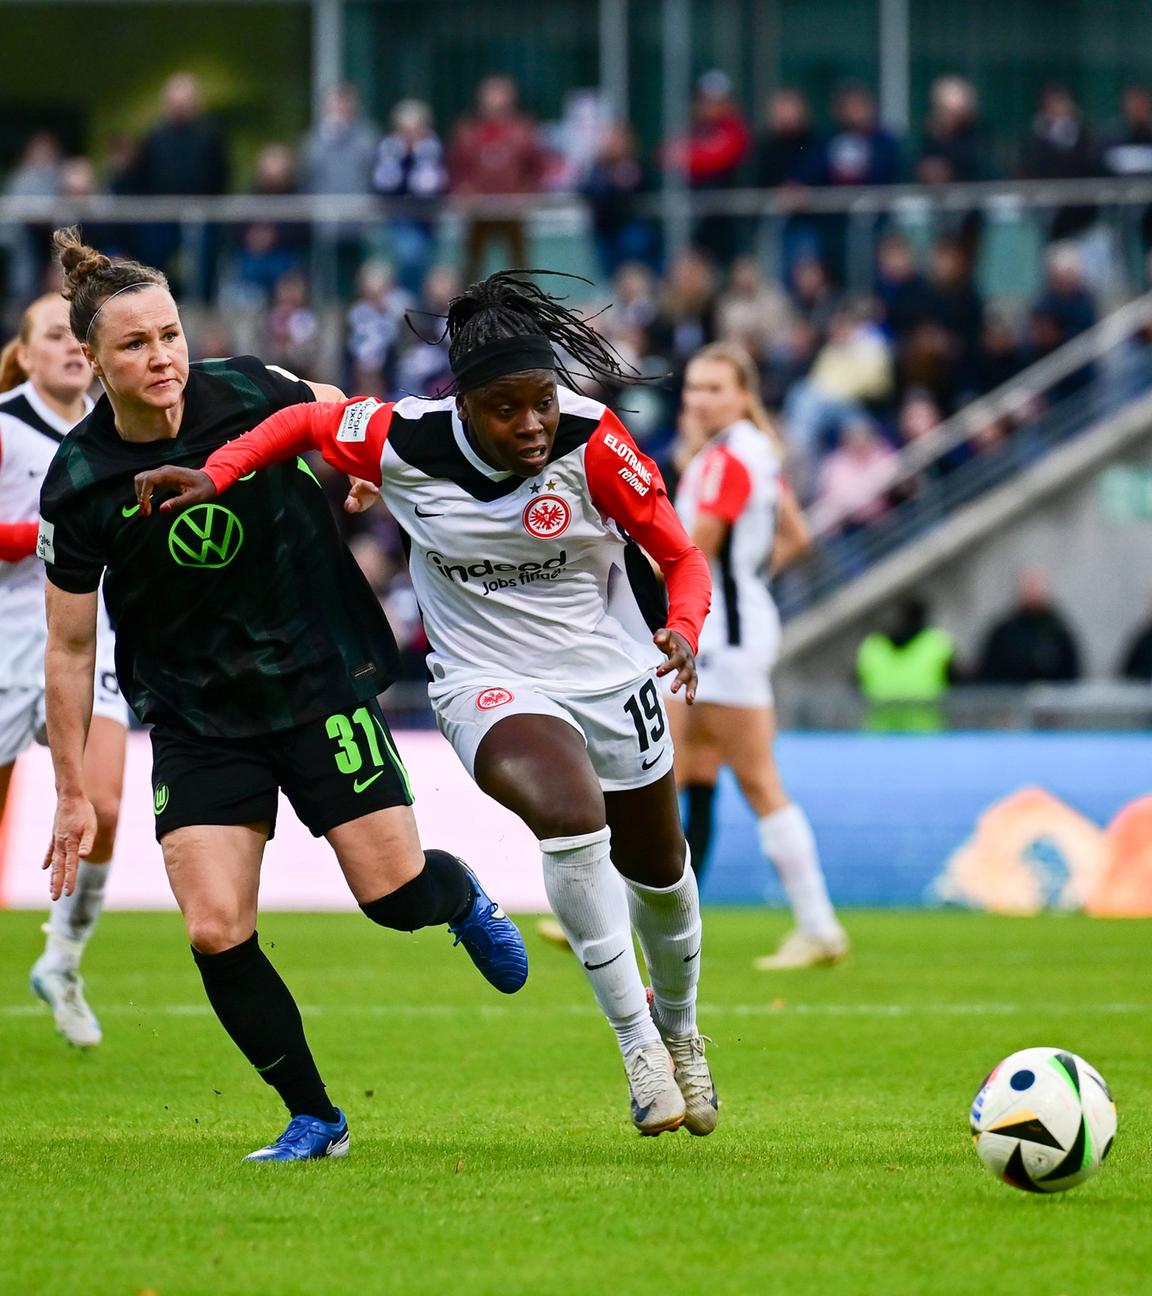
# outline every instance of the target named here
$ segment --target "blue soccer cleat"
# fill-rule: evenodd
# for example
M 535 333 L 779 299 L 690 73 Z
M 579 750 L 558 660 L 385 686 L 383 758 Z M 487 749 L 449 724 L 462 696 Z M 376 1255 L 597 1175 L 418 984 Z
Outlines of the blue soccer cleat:
M 528 958 L 523 938 L 515 925 L 486 893 L 472 871 L 467 868 L 473 889 L 473 900 L 465 916 L 459 922 L 448 924 L 455 937 L 454 945 L 462 944 L 476 966 L 487 980 L 502 993 L 511 994 L 522 988 L 528 976 Z
M 349 1152 L 350 1139 L 347 1121 L 342 1111 L 337 1109 L 339 1119 L 335 1122 L 328 1122 L 306 1115 L 293 1117 L 282 1135 L 273 1143 L 255 1151 L 244 1158 L 245 1161 L 295 1161 L 344 1156 Z

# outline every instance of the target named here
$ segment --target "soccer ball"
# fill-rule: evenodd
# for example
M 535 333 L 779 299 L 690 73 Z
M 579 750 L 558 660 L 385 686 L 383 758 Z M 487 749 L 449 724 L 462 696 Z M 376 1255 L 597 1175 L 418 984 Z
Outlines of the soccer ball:
M 1077 1185 L 1094 1175 L 1110 1152 L 1117 1127 L 1116 1107 L 1107 1083 L 1094 1068 L 1077 1055 L 1056 1048 L 1034 1047 L 1011 1054 L 991 1072 L 973 1101 L 970 1116 L 975 1149 L 985 1166 L 1003 1181 L 1026 1192 L 1059 1193 Z

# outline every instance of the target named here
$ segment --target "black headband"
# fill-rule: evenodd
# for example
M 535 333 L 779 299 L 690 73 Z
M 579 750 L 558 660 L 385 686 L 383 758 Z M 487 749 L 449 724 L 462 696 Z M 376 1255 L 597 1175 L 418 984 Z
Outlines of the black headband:
M 458 393 L 473 390 L 510 374 L 539 369 L 555 369 L 556 361 L 549 339 L 540 333 L 498 339 L 478 346 L 451 366 Z

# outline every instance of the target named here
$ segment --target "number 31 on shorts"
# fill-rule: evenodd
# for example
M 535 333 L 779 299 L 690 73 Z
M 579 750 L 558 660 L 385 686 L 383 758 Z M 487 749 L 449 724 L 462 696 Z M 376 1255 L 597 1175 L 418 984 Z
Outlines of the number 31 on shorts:
M 340 713 L 329 716 L 325 723 L 325 732 L 338 746 L 333 755 L 339 772 L 353 777 L 365 766 L 365 759 L 361 744 L 365 745 L 371 761 L 370 769 L 383 770 L 386 766 L 385 755 L 399 773 L 406 789 L 411 797 L 407 772 L 390 740 L 386 729 L 376 718 L 368 706 L 360 706 L 350 716 Z M 360 792 L 374 781 L 374 777 L 355 783 L 354 790 Z

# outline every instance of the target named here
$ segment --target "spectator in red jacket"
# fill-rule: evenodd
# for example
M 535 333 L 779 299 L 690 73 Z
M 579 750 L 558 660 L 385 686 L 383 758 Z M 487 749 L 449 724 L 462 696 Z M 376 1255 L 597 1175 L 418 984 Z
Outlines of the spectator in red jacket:
M 485 78 L 477 88 L 475 115 L 459 120 L 451 142 L 448 161 L 452 193 L 460 197 L 538 193 L 543 169 L 543 155 L 534 121 L 519 109 L 517 87 L 512 79 L 502 74 Z M 525 226 L 522 218 L 476 218 L 471 223 L 467 239 L 465 280 L 469 283 L 482 277 L 488 246 L 493 242 L 505 243 L 509 268 L 525 268 L 527 261 Z
M 732 185 L 751 145 L 751 132 L 734 96 L 731 80 L 723 71 L 714 70 L 704 74 L 697 83 L 690 126 L 686 135 L 668 140 L 662 150 L 664 164 L 685 173 L 690 187 L 698 190 L 722 188 Z M 727 266 L 739 250 L 735 218 L 713 214 L 698 221 L 693 234 L 693 242 L 721 266 Z

